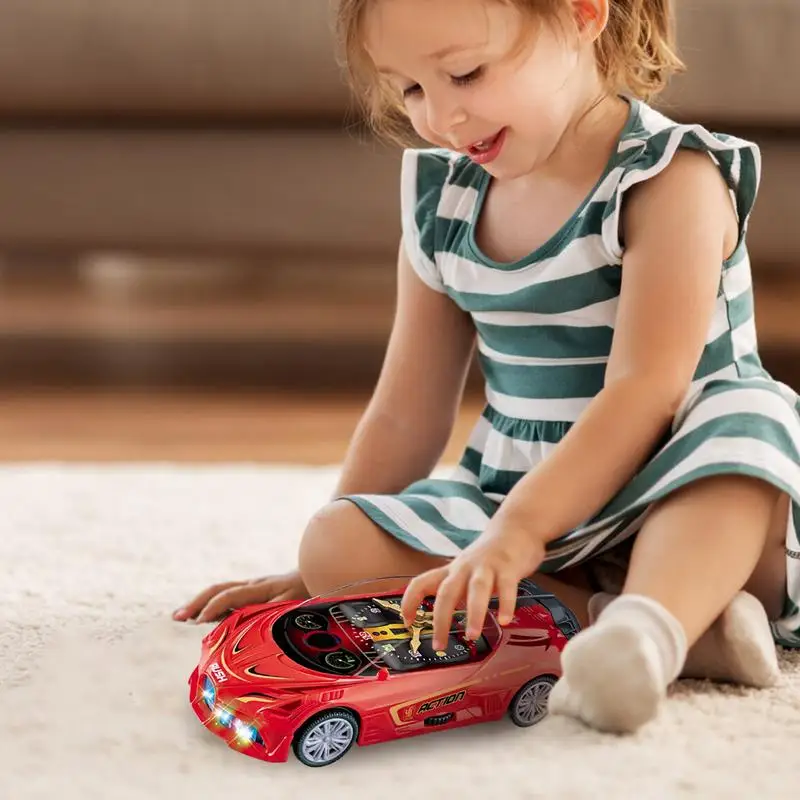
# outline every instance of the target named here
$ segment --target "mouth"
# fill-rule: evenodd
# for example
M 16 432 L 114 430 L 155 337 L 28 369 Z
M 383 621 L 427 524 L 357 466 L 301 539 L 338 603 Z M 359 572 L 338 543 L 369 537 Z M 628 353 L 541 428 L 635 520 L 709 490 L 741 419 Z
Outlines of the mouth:
M 470 158 L 477 163 L 484 164 L 494 160 L 499 154 L 505 141 L 507 130 L 505 127 L 492 137 L 475 142 L 467 147 L 466 151 Z

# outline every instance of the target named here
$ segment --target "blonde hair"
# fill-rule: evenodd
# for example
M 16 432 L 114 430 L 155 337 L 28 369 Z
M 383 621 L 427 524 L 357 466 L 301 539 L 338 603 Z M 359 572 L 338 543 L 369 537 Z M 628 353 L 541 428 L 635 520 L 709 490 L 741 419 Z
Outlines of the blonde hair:
M 598 68 L 607 90 L 616 94 L 629 94 L 648 102 L 664 89 L 672 74 L 686 69 L 676 51 L 673 6 L 673 0 L 609 0 L 609 21 L 602 34 L 594 44 Z M 408 140 L 409 124 L 402 104 L 381 79 L 364 46 L 362 29 L 366 12 L 373 0 L 335 0 L 337 31 L 344 68 L 370 125 L 377 133 L 403 144 Z M 512 5 L 532 19 L 567 22 L 570 17 L 570 4 L 568 0 L 494 0 Z

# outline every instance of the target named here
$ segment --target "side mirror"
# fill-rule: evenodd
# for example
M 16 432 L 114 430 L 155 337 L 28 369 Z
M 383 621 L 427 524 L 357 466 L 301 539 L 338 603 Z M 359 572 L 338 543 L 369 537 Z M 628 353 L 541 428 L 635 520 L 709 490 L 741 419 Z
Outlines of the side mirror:
M 377 679 L 379 681 L 385 681 L 389 679 L 389 671 L 387 667 L 383 667 L 378 670 Z

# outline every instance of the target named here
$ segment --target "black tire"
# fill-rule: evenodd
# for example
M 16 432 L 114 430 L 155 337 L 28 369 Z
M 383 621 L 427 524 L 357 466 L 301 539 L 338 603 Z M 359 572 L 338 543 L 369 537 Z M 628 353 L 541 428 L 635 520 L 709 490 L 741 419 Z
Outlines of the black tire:
M 298 760 L 305 765 L 311 767 L 320 767 L 332 764 L 341 759 L 351 748 L 358 738 L 359 724 L 354 714 L 347 710 L 341 709 L 326 712 L 314 717 L 303 725 L 294 738 L 293 743 L 293 750 Z M 326 736 L 324 727 L 327 722 L 329 733 L 340 731 L 342 736 L 336 737 L 339 743 L 332 752 L 325 753 L 322 739 Z M 321 752 L 317 757 L 317 745 L 319 743 Z
M 516 693 L 509 706 L 509 714 L 513 723 L 520 727 L 529 727 L 543 720 L 547 715 L 547 703 L 550 692 L 557 680 L 553 675 L 543 675 L 528 682 Z

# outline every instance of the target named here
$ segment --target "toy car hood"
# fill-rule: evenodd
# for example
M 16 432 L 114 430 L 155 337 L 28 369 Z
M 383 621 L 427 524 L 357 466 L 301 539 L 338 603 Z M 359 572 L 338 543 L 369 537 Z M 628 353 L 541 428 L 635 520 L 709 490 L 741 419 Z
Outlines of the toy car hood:
M 347 676 L 333 675 L 308 669 L 289 657 L 275 641 L 271 632 L 272 626 L 289 610 L 297 606 L 295 600 L 249 607 L 233 613 L 204 638 L 202 655 L 198 668 L 198 673 L 210 675 L 221 695 L 252 689 L 254 681 L 258 681 L 265 691 L 307 689 L 335 682 L 339 684 L 353 679 Z

